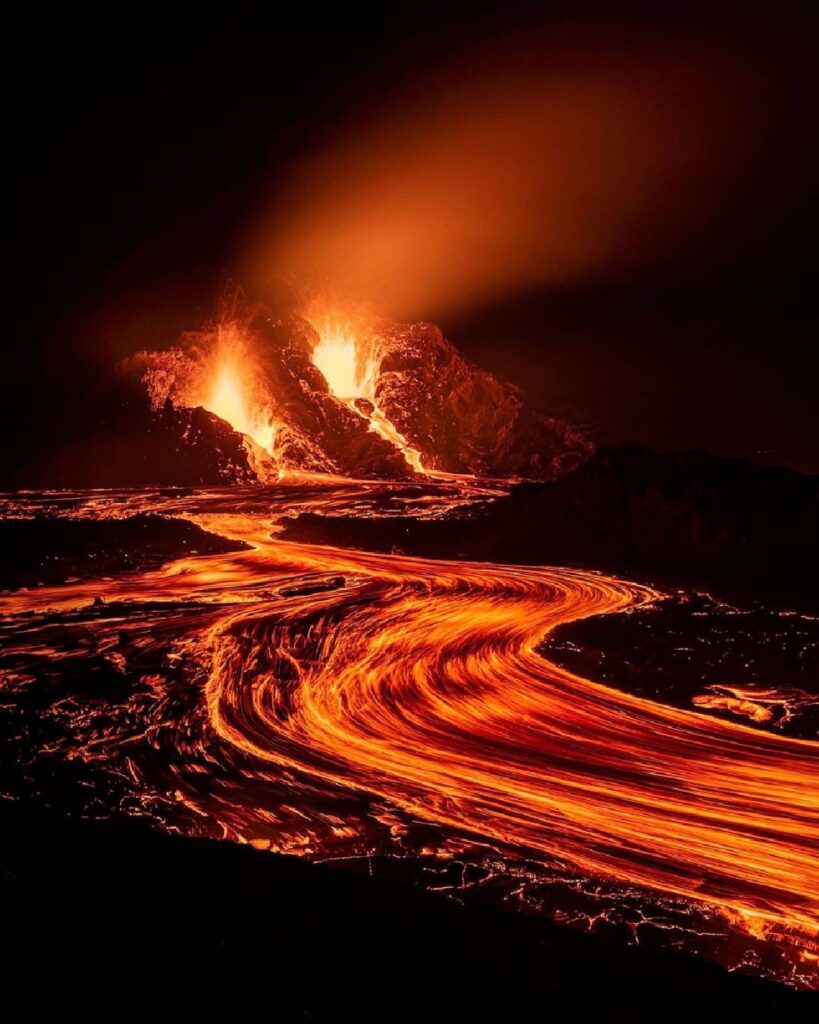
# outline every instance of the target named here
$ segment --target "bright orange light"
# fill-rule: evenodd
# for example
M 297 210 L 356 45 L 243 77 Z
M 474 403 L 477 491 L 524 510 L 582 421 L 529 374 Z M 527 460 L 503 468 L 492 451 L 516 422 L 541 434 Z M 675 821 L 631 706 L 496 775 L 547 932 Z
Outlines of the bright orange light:
M 254 410 L 248 407 L 247 395 L 243 388 L 239 368 L 226 361 L 217 370 L 210 394 L 200 402 L 202 406 L 230 424 L 234 429 L 250 437 L 261 447 L 268 451 L 272 449 L 275 432 L 268 416 L 258 409 Z
M 819 988 L 819 860 L 819 761 L 816 743 L 738 724 L 608 687 L 549 660 L 540 647 L 545 636 L 566 623 L 643 606 L 661 596 L 647 586 L 584 570 L 401 556 L 277 540 L 270 523 L 292 512 L 294 497 L 286 488 L 265 491 L 255 515 L 248 509 L 211 512 L 201 496 L 145 494 L 145 509 L 187 515 L 202 528 L 248 545 L 241 552 L 188 558 L 145 572 L 18 591 L 0 596 L 1 614 L 83 607 L 91 600 L 208 601 L 214 613 L 187 634 L 179 655 L 208 670 L 200 698 L 210 729 L 204 753 L 236 780 L 232 786 L 214 787 L 209 776 L 187 768 L 193 756 L 187 733 L 179 733 L 174 765 L 181 800 L 237 838 L 252 841 L 282 812 L 281 778 L 286 778 L 303 828 L 278 831 L 275 847 L 305 857 L 326 853 L 315 802 L 317 792 L 361 793 L 364 807 L 373 801 L 448 831 L 455 841 L 468 835 L 545 865 L 568 865 L 590 879 L 605 879 L 708 909 L 757 939 L 774 943 L 792 969 L 791 982 Z M 337 501 L 325 481 L 311 488 L 300 480 L 297 502 L 319 513 Z M 92 496 L 82 514 L 116 515 L 118 498 Z M 310 579 L 345 579 L 341 587 L 287 590 Z M 353 817 L 329 822 L 333 828 L 357 828 Z M 128 494 L 128 512 L 140 510 L 140 497 Z M 344 494 L 372 495 L 372 484 L 355 489 Z M 107 756 L 117 757 L 119 744 L 109 742 Z
M 359 352 L 352 326 L 328 317 L 319 324 L 319 341 L 312 354 L 313 362 L 325 378 L 333 395 L 344 400 L 362 397 L 372 400 L 374 396 L 375 379 L 377 364 L 375 359 L 363 352 Z
M 370 429 L 402 452 L 408 464 L 418 473 L 425 473 L 420 454 L 396 428 L 380 408 L 377 399 L 377 388 L 380 366 L 377 337 L 374 326 L 359 318 L 355 320 L 332 313 L 317 312 L 315 302 L 303 313 L 319 335 L 319 340 L 313 349 L 312 361 L 325 378 L 332 394 L 346 403 L 359 415 L 368 420 Z M 357 403 L 356 399 L 366 399 L 370 408 L 366 411 Z
M 758 58 L 749 53 L 739 57 L 736 38 L 695 42 L 623 33 L 585 19 L 533 42 L 515 35 L 489 48 L 481 44 L 426 68 L 423 83 L 396 90 L 392 102 L 351 116 L 309 161 L 298 162 L 252 231 L 248 271 L 262 287 L 272 272 L 298 276 L 316 274 L 352 295 L 369 298 L 400 316 L 477 306 L 519 289 L 638 277 L 709 229 L 715 210 L 744 201 L 737 184 L 761 165 L 763 129 L 754 115 Z M 701 259 L 714 259 L 732 242 L 705 246 Z
M 143 379 L 156 409 L 169 399 L 175 406 L 192 408 L 200 406 L 219 417 L 272 455 L 276 431 L 272 394 L 260 362 L 258 350 L 247 324 L 238 316 L 208 325 L 200 331 L 183 336 L 182 346 L 163 353 L 153 353 Z

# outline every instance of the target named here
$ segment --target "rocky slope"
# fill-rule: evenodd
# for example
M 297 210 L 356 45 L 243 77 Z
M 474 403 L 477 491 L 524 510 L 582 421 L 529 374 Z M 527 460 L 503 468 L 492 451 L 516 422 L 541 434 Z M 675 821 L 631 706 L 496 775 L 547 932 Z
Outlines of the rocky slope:
M 54 438 L 47 452 L 31 460 L 25 474 L 15 482 L 17 486 L 50 488 L 225 485 L 256 483 L 259 478 L 259 461 L 264 457 L 226 422 L 202 408 L 176 408 L 169 402 L 153 410 L 144 389 L 135 381 L 117 379 L 103 383 L 72 419 L 60 423 L 59 435 Z
M 388 325 L 379 333 L 383 354 L 375 393 L 380 406 L 407 440 L 423 453 L 425 467 L 484 476 L 507 476 L 547 480 L 555 479 L 579 464 L 592 451 L 588 439 L 574 425 L 531 406 L 522 391 L 468 362 L 432 323 L 409 325 Z
M 154 408 L 182 410 L 203 400 L 201 386 L 190 385 L 202 376 L 200 365 L 219 360 L 213 353 L 229 333 L 240 348 L 257 409 L 263 408 L 274 433 L 269 452 L 275 470 L 302 470 L 371 478 L 405 478 L 422 470 L 550 480 L 578 465 L 592 450 L 581 430 L 528 404 L 522 391 L 467 362 L 433 324 L 400 325 L 376 321 L 349 343 L 350 369 L 355 365 L 368 378 L 356 395 L 336 395 L 313 359 L 324 337 L 304 318 L 294 315 L 278 318 L 258 308 L 251 315 L 184 337 L 180 346 L 164 352 L 143 352 L 131 368 L 140 372 L 152 396 Z M 261 479 L 271 469 L 261 452 L 261 465 L 250 466 Z
M 282 468 L 344 474 L 352 476 L 398 478 L 411 476 L 412 472 L 401 452 L 370 429 L 367 419 L 331 394 L 328 383 L 310 359 L 319 337 L 302 318 L 275 319 L 263 314 L 255 317 L 248 326 L 260 359 L 262 373 L 269 392 L 277 426 L 272 455 Z
M 444 472 L 549 481 L 581 464 L 593 452 L 591 443 L 578 427 L 531 405 L 522 391 L 473 365 L 430 323 L 403 325 L 371 320 L 356 338 L 350 365 L 366 366 L 366 380 L 355 394 L 336 394 L 316 363 L 316 349 L 326 339 L 305 318 L 295 315 L 277 316 L 256 306 L 182 337 L 176 345 L 163 351 L 145 350 L 121 364 L 109 377 L 85 387 L 83 402 L 68 406 L 47 450 L 31 459 L 17 487 L 89 487 L 252 484 L 277 479 L 281 471 L 304 471 L 374 479 L 412 479 L 422 472 Z M 228 401 L 225 410 L 214 399 L 223 373 L 222 387 Z M 248 416 L 232 416 L 238 403 L 260 429 L 248 430 Z

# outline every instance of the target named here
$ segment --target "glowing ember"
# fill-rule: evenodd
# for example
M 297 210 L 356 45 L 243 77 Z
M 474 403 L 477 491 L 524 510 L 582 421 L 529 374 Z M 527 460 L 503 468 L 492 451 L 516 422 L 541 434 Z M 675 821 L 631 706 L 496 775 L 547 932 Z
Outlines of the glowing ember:
M 804 691 L 793 688 L 767 688 L 712 685 L 707 687 L 710 693 L 693 696 L 692 702 L 695 706 L 725 712 L 747 718 L 759 724 L 775 721 L 779 724 L 785 723 L 803 708 L 819 704 L 819 698 Z

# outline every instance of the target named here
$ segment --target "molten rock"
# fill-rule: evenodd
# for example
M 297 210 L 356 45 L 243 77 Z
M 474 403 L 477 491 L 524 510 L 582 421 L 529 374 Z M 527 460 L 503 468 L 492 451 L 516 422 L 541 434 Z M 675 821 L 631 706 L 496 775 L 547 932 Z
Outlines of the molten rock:
M 575 426 L 528 405 L 522 391 L 467 362 L 433 324 L 400 325 L 375 321 L 364 326 L 333 316 L 275 318 L 257 309 L 183 337 L 178 347 L 164 352 L 144 352 L 129 364 L 148 388 L 158 424 L 199 407 L 233 427 L 244 454 L 232 458 L 236 482 L 273 479 L 282 471 L 319 472 L 361 478 L 408 478 L 431 471 L 551 480 L 574 468 L 591 453 L 591 443 Z
M 319 340 L 317 334 L 301 319 L 278 321 L 259 315 L 249 325 L 261 357 L 264 376 L 269 388 L 276 426 L 272 452 L 274 459 L 282 468 L 341 474 L 359 477 L 410 477 L 413 471 L 401 452 L 371 429 L 368 411 L 355 409 L 331 393 L 327 381 L 312 361 L 312 354 Z

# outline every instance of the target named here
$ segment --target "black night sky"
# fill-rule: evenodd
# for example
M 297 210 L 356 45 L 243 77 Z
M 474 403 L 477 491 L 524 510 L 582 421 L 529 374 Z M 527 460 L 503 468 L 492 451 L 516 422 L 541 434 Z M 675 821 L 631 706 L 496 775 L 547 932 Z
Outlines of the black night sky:
M 408 125 L 419 109 L 406 99 L 474 80 L 475 66 L 492 66 L 496 91 L 519 65 L 541 74 L 568 43 L 570 68 L 607 69 L 610 9 L 600 6 L 542 5 L 537 15 L 519 5 L 487 6 L 463 15 L 438 7 L 291 16 L 249 8 L 171 16 L 164 10 L 113 10 L 104 16 L 68 11 L 25 19 L 7 39 L 11 60 L 9 139 L 12 151 L 10 317 L 5 336 L 5 482 L 24 485 L 31 454 L 46 452 L 88 414 L 99 380 L 115 362 L 139 348 L 164 346 L 210 313 L 225 273 L 258 290 L 258 266 L 250 268 L 247 248 L 298 176 L 349 140 L 355 147 L 393 124 Z M 750 118 L 753 156 L 733 151 L 732 131 L 710 143 L 705 156 L 729 184 L 697 214 L 708 190 L 695 178 L 661 194 L 658 216 L 639 223 L 608 256 L 604 271 L 530 279 L 446 301 L 419 288 L 385 312 L 436 320 L 467 356 L 529 389 L 546 404 L 596 426 L 604 439 L 670 450 L 695 447 L 819 472 L 815 295 L 816 172 L 814 26 L 780 5 L 775 19 L 690 14 L 662 22 L 632 6 L 619 13 L 616 49 L 622 64 L 640 69 L 646 53 L 678 69 L 705 52 L 753 81 L 737 119 Z M 695 225 L 657 250 L 652 236 L 689 219 Z M 702 74 L 703 96 L 718 105 L 723 84 Z M 607 169 L 597 164 L 576 171 L 603 180 Z

